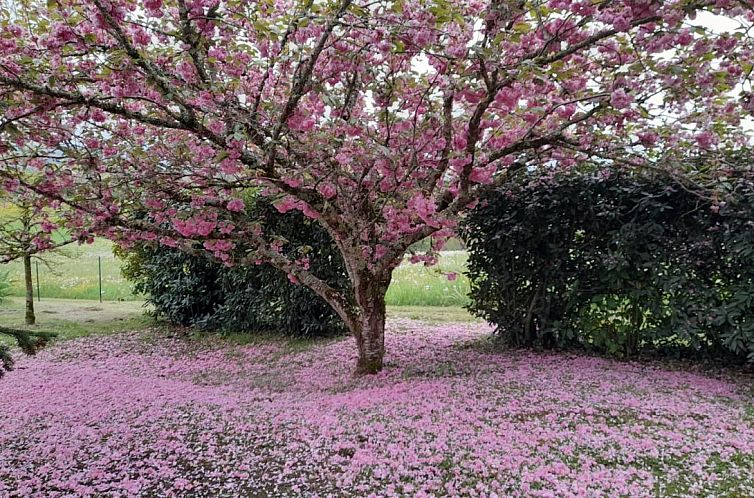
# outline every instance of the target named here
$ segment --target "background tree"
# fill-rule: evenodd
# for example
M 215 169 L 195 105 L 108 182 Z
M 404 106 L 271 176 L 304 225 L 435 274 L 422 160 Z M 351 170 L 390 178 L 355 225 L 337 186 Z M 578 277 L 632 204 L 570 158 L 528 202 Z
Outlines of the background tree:
M 331 336 L 344 333 L 344 324 L 331 307 L 309 288 L 291 283 L 285 274 L 266 264 L 238 266 L 225 266 L 199 247 L 193 253 L 142 241 L 127 250 L 116 248 L 116 254 L 124 260 L 122 274 L 132 282 L 136 293 L 145 295 L 154 316 L 174 324 L 235 333 L 243 332 L 253 334 L 263 332 L 296 337 L 314 337 Z M 280 250 L 294 259 L 305 258 L 310 269 L 332 286 L 348 296 L 350 283 L 338 249 L 327 232 L 315 221 L 296 211 L 281 214 L 263 198 L 248 196 L 246 214 L 260 221 L 266 234 L 273 234 L 282 245 Z M 234 250 L 245 254 L 244 246 L 239 245 Z
M 0 14 L 0 97 L 4 108 L 0 129 L 15 130 L 0 141 L 1 164 L 12 164 L 18 146 L 45 156 L 63 154 L 67 159 L 43 162 L 44 184 L 23 185 L 69 209 L 71 226 L 125 243 L 146 239 L 177 247 L 202 246 L 229 265 L 267 261 L 321 296 L 334 308 L 357 340 L 359 373 L 380 371 L 384 354 L 385 295 L 393 271 L 411 245 L 431 235 L 440 243 L 454 231 L 459 216 L 485 192 L 503 183 L 518 170 L 545 167 L 568 168 L 579 162 L 595 161 L 618 167 L 668 168 L 676 177 L 682 167 L 677 157 L 700 151 L 713 158 L 718 150 L 748 145 L 740 120 L 752 106 L 748 91 L 752 67 L 751 8 L 746 1 L 559 0 L 527 1 L 365 0 L 247 2 L 208 0 L 61 0 L 53 3 L 22 2 Z M 353 302 L 298 260 L 280 253 L 280 241 L 266 235 L 258 224 L 244 221 L 242 193 L 257 188 L 283 211 L 298 209 L 328 230 L 343 256 L 354 295 Z M 710 30 L 693 20 L 702 10 L 724 29 Z M 12 168 L 1 166 L 0 175 L 19 182 Z M 243 257 L 232 254 L 238 243 L 249 249 Z M 418 257 L 431 264 L 434 253 Z M 132 214 L 149 211 L 147 220 Z
M 23 262 L 26 306 L 25 321 L 27 325 L 35 325 L 34 294 L 32 272 L 32 258 L 42 258 L 41 254 L 64 246 L 74 241 L 71 237 L 56 231 L 57 225 L 51 221 L 49 211 L 42 209 L 28 191 L 12 191 L 8 189 L 0 192 L 0 206 L 2 210 L 0 214 L 0 263 L 7 263 L 20 258 Z M 23 180 L 30 185 L 36 185 L 36 180 L 30 175 L 26 175 Z

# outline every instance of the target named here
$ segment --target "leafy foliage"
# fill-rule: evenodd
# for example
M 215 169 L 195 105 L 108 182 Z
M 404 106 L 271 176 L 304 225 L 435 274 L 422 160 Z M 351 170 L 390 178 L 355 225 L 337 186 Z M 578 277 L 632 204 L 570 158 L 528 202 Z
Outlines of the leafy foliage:
M 754 12 L 741 2 L 530 0 L 511 2 L 384 0 L 218 2 L 65 0 L 57 3 L 27 0 L 0 11 L 0 125 L 10 139 L 0 141 L 0 177 L 9 190 L 32 191 L 43 208 L 63 209 L 61 224 L 78 238 L 104 236 L 125 243 L 202 244 L 223 260 L 235 265 L 238 248 L 284 271 L 328 301 L 353 333 L 359 355 L 357 370 L 368 374 L 383 368 L 385 295 L 393 272 L 411 246 L 431 236 L 434 248 L 453 234 L 461 215 L 493 186 L 504 184 L 514 171 L 553 167 L 566 170 L 588 160 L 619 167 L 626 163 L 652 168 L 663 158 L 713 157 L 752 146 L 752 132 L 741 125 L 754 107 L 748 81 L 754 62 Z M 253 186 L 283 209 L 299 211 L 322 224 L 336 239 L 350 276 L 355 306 L 302 265 L 279 254 L 275 240 L 242 221 L 240 194 Z M 710 13 L 733 28 L 709 29 L 692 20 Z M 42 185 L 31 185 L 22 174 L 30 169 L 44 173 Z M 437 255 L 425 254 L 422 261 L 432 263 Z M 135 222 L 135 213 L 151 214 Z
M 229 267 L 208 258 L 201 251 L 194 255 L 172 248 L 147 246 L 142 244 L 127 252 L 118 250 L 126 261 L 123 271 L 125 276 L 135 283 L 136 291 L 148 295 L 148 300 L 154 307 L 156 315 L 176 324 L 214 330 L 251 331 L 273 331 L 295 336 L 319 336 L 342 332 L 344 328 L 342 321 L 327 303 L 308 288 L 291 283 L 284 273 L 269 265 L 261 264 Z M 346 290 L 349 284 L 342 260 L 328 233 L 312 220 L 308 219 L 299 212 L 279 213 L 269 204 L 260 200 L 250 210 L 249 216 L 255 217 L 284 244 L 282 249 L 291 258 L 308 258 L 312 272 L 335 288 Z
M 754 185 L 738 181 L 725 202 L 717 202 L 662 179 L 642 176 L 592 174 L 564 174 L 552 178 L 530 177 L 490 197 L 467 218 L 464 229 L 469 247 L 469 270 L 472 298 L 471 311 L 497 325 L 497 333 L 513 346 L 583 348 L 619 355 L 633 355 L 642 351 L 688 355 L 723 356 L 754 361 L 754 240 L 751 228 L 754 223 Z

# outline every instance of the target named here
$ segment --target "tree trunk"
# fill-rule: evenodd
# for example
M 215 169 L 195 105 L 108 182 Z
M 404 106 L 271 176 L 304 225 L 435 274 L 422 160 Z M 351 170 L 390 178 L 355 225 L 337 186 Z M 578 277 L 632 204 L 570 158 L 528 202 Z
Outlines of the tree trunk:
M 385 297 L 392 275 L 392 271 L 387 271 L 382 274 L 376 275 L 368 273 L 359 275 L 354 283 L 355 297 L 358 308 L 358 317 L 352 331 L 356 340 L 358 349 L 358 358 L 355 375 L 373 374 L 382 370 L 385 350 L 384 341 L 385 318 L 386 314 Z
M 32 275 L 31 256 L 27 254 L 23 257 L 26 299 L 26 305 L 25 322 L 27 325 L 31 325 L 35 324 L 34 297 Z
M 626 353 L 629 358 L 637 355 L 639 340 L 643 318 L 642 310 L 638 305 L 634 305 L 631 312 L 631 325 L 627 335 Z

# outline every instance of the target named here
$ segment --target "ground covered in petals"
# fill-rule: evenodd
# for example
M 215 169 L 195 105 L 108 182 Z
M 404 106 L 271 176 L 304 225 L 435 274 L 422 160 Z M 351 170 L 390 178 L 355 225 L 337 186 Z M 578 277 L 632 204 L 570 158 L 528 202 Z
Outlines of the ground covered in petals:
M 384 372 L 373 377 L 352 378 L 353 346 L 349 339 L 305 345 L 271 342 L 243 345 L 173 338 L 142 332 L 60 342 L 36 357 L 19 361 L 20 368 L 0 382 L 0 496 L 344 496 L 612 496 L 754 496 L 754 414 L 751 381 L 665 369 L 656 364 L 623 363 L 588 357 L 510 352 L 493 354 L 477 346 L 488 330 L 478 323 L 430 325 L 410 320 L 394 320 L 388 324 L 388 365 Z

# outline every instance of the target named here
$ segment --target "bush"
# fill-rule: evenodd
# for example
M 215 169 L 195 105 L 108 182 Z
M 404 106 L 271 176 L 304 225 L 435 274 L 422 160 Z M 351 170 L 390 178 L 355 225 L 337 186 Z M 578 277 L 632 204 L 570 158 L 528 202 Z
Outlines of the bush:
M 754 361 L 754 235 L 754 188 L 748 182 L 739 182 L 726 203 L 715 204 L 700 194 L 656 178 L 629 175 L 567 174 L 553 178 L 527 177 L 507 190 L 488 197 L 467 217 L 463 231 L 469 250 L 469 275 L 471 282 L 471 311 L 495 324 L 497 332 L 509 345 L 549 348 L 580 348 L 627 356 L 641 352 L 718 357 Z
M 322 336 L 345 332 L 345 325 L 327 303 L 306 287 L 292 284 L 284 273 L 266 264 L 259 265 L 227 267 L 207 257 L 187 254 L 175 249 L 142 245 L 125 252 L 120 250 L 118 254 L 126 260 L 123 270 L 124 276 L 135 283 L 135 290 L 148 296 L 147 300 L 154 308 L 155 315 L 172 323 L 185 326 L 194 326 L 209 330 L 226 330 L 236 332 L 270 331 L 294 336 Z M 284 241 L 283 252 L 303 251 L 310 260 L 310 270 L 333 287 L 339 289 L 350 289 L 348 277 L 339 252 L 328 234 L 320 225 L 297 212 L 281 214 L 266 202 L 258 201 L 250 208 L 249 215 L 259 219 L 264 226 L 265 233 L 272 234 Z M 245 248 L 237 248 L 242 254 Z

